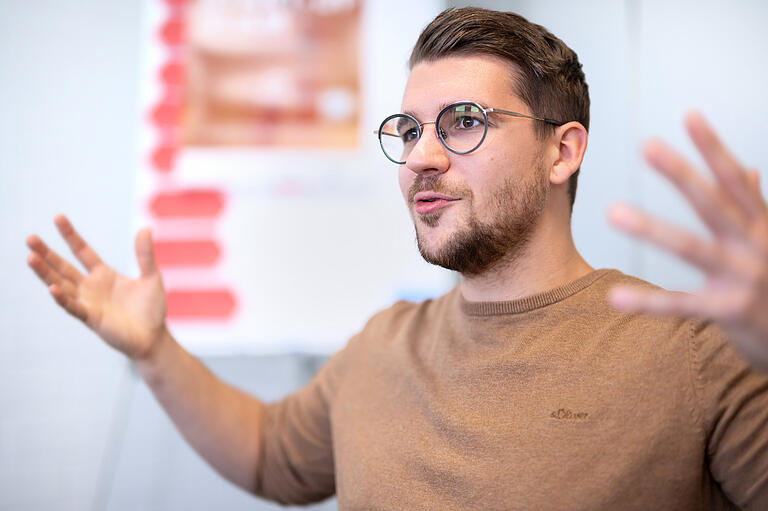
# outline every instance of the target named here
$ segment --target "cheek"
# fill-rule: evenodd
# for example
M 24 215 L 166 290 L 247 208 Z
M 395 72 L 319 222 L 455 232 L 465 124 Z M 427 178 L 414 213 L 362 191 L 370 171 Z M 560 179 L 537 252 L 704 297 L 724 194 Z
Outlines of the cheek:
M 403 165 L 399 167 L 398 178 L 400 188 L 403 198 L 407 201 L 408 196 L 408 192 L 416 176 L 413 172 L 408 169 Z
M 469 206 L 471 215 L 480 220 L 484 221 L 494 214 L 497 207 L 497 191 L 504 186 L 504 176 L 482 176 L 486 179 L 476 179 L 471 181 L 466 184 L 470 197 Z

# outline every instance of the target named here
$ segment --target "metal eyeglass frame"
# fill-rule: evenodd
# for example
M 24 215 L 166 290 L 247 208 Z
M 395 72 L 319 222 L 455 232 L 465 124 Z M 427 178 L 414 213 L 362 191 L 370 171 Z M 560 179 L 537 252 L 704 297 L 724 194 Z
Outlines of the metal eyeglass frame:
M 469 101 L 460 101 L 447 106 L 440 111 L 435 121 L 428 121 L 421 123 L 411 115 L 400 113 L 391 115 L 384 119 L 378 130 L 373 131 L 378 137 L 381 148 L 387 158 L 394 163 L 399 164 L 405 164 L 407 161 L 398 161 L 390 157 L 387 153 L 382 142 L 382 135 L 393 136 L 399 136 L 392 133 L 383 132 L 384 125 L 393 118 L 400 117 L 404 117 L 412 120 L 417 125 L 417 139 L 421 139 L 423 126 L 427 124 L 433 124 L 437 127 L 441 118 L 445 113 L 462 105 L 467 105 L 478 108 L 483 114 L 484 126 L 483 134 L 479 142 L 472 148 L 467 151 L 457 151 L 449 147 L 445 141 L 440 130 L 435 130 L 438 138 L 443 146 L 450 151 L 456 154 L 467 154 L 477 149 L 483 142 L 487 134 L 488 128 L 488 113 L 496 113 L 545 122 L 557 126 L 561 126 L 565 123 L 554 119 L 538 117 L 511 111 L 489 107 L 486 108 L 475 102 Z

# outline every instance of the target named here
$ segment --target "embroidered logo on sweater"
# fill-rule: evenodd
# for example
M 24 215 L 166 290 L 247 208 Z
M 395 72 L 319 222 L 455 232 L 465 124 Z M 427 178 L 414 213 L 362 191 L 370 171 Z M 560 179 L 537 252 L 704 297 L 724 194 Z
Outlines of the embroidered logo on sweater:
M 574 412 L 568 409 L 561 408 L 552 412 L 550 416 L 555 419 L 562 420 L 587 420 L 588 414 L 584 412 Z

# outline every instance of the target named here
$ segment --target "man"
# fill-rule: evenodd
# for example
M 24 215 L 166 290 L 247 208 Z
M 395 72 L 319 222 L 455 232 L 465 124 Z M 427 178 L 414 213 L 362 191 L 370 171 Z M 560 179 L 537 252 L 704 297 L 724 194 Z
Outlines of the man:
M 176 343 L 165 327 L 165 300 L 147 228 L 136 234 L 136 250 L 141 276 L 131 281 L 107 267 L 61 215 L 54 222 L 88 275 L 83 275 L 34 236 L 28 238 L 30 266 L 47 285 L 55 300 L 131 360 L 188 442 L 225 477 L 252 492 L 285 503 L 312 502 L 336 493 L 341 509 L 725 509 L 735 506 L 764 510 L 768 504 L 768 394 L 768 346 L 768 213 L 754 175 L 743 170 L 699 115 L 688 116 L 687 129 L 716 177 L 716 185 L 707 182 L 673 151 L 657 140 L 646 147 L 648 160 L 675 183 L 713 233 L 711 242 L 667 225 L 624 205 L 610 213 L 614 224 L 675 253 L 706 273 L 707 285 L 696 295 L 669 293 L 612 270 L 593 270 L 576 251 L 569 228 L 578 171 L 586 146 L 590 99 L 576 54 L 545 29 L 513 14 L 470 8 L 443 12 L 425 29 L 415 46 L 401 111 L 382 122 L 378 135 L 386 156 L 399 164 L 399 184 L 416 227 L 418 246 L 426 260 L 460 272 L 460 285 L 443 297 L 420 304 L 401 302 L 378 314 L 298 392 L 269 406 L 223 383 Z

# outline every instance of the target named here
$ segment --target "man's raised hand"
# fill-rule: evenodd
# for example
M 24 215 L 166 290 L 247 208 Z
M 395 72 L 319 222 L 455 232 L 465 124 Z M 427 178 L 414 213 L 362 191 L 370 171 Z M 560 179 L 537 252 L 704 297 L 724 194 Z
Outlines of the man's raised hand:
M 646 159 L 680 191 L 711 233 L 711 238 L 707 239 L 658 219 L 636 208 L 623 204 L 614 205 L 609 212 L 609 218 L 614 225 L 632 235 L 646 240 L 674 254 L 702 271 L 706 278 L 702 289 L 693 294 L 664 291 L 654 291 L 621 286 L 612 290 L 610 299 L 613 305 L 625 311 L 680 316 L 698 316 L 711 319 L 719 323 L 730 339 L 757 367 L 768 370 L 768 209 L 760 191 L 756 172 L 746 170 L 731 153 L 701 115 L 693 113 L 686 117 L 686 129 L 714 176 L 712 181 L 705 178 L 684 158 L 661 141 L 650 141 L 645 148 Z
M 27 236 L 26 242 L 31 251 L 27 258 L 27 263 L 47 286 L 50 293 L 57 303 L 69 313 L 82 321 L 110 345 L 134 360 L 147 358 L 165 334 L 166 301 L 160 274 L 155 264 L 150 229 L 142 229 L 136 234 L 135 249 L 141 275 L 136 279 L 128 279 L 103 263 L 100 258 L 75 230 L 64 215 L 56 215 L 54 223 L 75 257 L 84 267 L 87 273 L 82 273 L 50 248 L 36 235 Z

